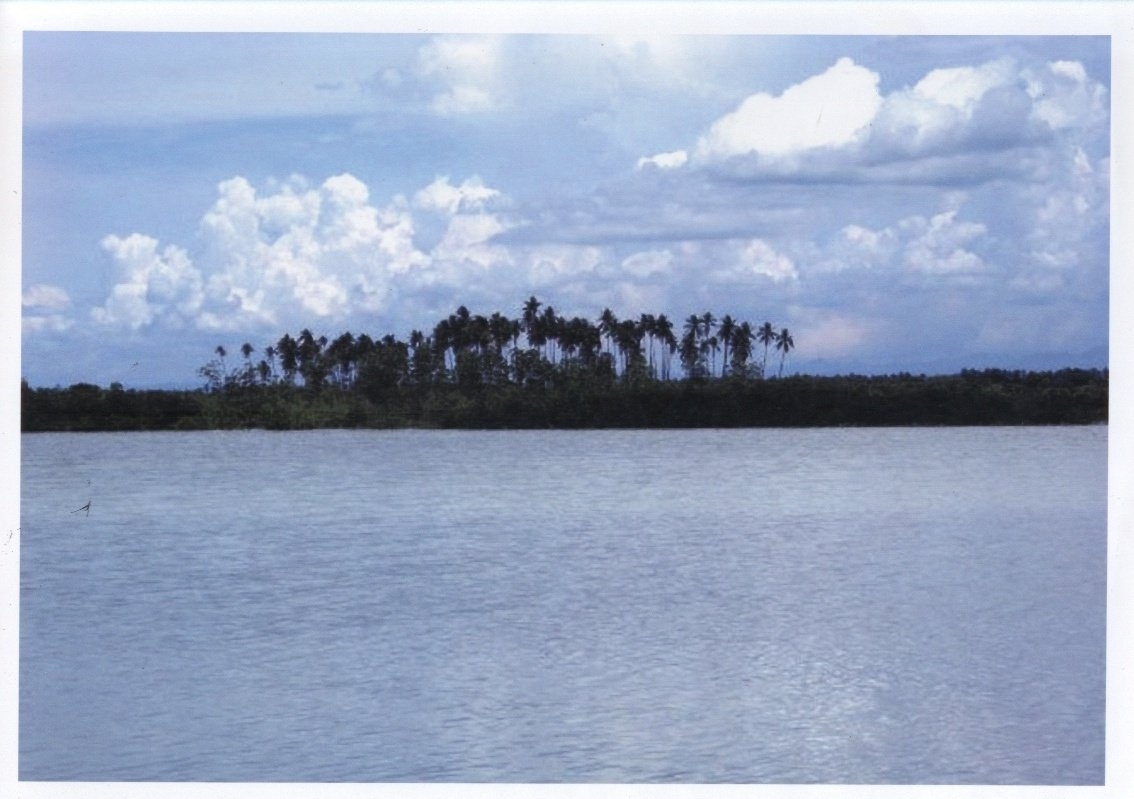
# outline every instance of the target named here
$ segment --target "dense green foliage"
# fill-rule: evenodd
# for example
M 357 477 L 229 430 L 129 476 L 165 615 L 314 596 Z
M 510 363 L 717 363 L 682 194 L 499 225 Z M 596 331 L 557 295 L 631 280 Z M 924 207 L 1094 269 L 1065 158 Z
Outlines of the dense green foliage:
M 255 348 L 246 342 L 240 349 L 241 360 L 231 367 L 223 345 L 199 372 L 205 385 L 197 391 L 126 390 L 116 384 L 105 390 L 88 383 L 65 389 L 23 389 L 23 430 L 144 430 L 242 428 L 294 429 L 335 427 L 540 428 L 1051 424 L 1107 421 L 1108 372 L 1070 369 L 1054 372 L 967 371 L 955 376 L 780 376 L 794 341 L 791 332 L 704 313 L 687 317 L 679 340 L 665 315 L 620 320 L 607 308 L 595 323 L 578 317 L 565 319 L 532 297 L 524 304 L 522 318 L 473 315 L 463 306 L 426 333 L 414 330 L 404 343 L 390 334 L 379 339 L 346 333 L 331 341 L 306 329 L 294 338 L 286 333 L 254 362 Z M 779 353 L 776 378 L 767 379 L 769 353 Z M 672 376 L 674 354 L 679 360 L 681 376 Z
M 221 391 L 138 391 L 79 384 L 66 389 L 23 388 L 23 430 L 28 431 L 69 430 L 146 430 L 262 427 L 271 429 L 428 427 L 443 428 L 532 428 L 971 425 L 1072 424 L 1098 423 L 1107 421 L 1108 371 L 1069 369 L 1052 372 L 969 371 L 947 376 L 797 376 L 763 381 L 737 377 L 637 382 L 586 380 L 576 374 L 543 386 L 400 386 L 372 398 L 360 392 L 286 385 L 231 386 Z

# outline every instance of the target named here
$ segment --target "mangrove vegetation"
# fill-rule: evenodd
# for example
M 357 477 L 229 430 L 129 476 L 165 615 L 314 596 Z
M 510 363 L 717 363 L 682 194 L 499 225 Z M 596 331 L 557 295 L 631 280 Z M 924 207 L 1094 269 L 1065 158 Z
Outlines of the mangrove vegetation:
M 1049 372 L 966 370 L 957 375 L 813 376 L 782 374 L 795 342 L 790 330 L 702 312 L 675 323 L 662 314 L 621 320 L 607 308 L 594 320 L 562 316 L 532 296 L 518 316 L 472 314 L 463 305 L 428 331 L 412 330 L 407 339 L 343 332 L 332 339 L 307 329 L 281 337 L 259 350 L 248 342 L 233 351 L 219 344 L 198 373 L 202 383 L 196 390 L 136 390 L 79 383 L 67 389 L 22 387 L 23 431 L 254 428 L 282 429 L 431 427 L 451 428 L 747 427 L 764 426 L 1066 424 L 1099 423 L 1107 420 L 1108 371 L 1075 368 Z

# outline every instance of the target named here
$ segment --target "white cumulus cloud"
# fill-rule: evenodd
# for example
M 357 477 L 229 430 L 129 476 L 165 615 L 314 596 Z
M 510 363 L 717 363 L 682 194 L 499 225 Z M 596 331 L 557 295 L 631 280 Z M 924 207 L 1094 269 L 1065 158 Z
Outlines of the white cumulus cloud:
M 168 246 L 159 250 L 159 242 L 151 237 L 136 233 L 124 238 L 114 235 L 106 236 L 102 242 L 103 249 L 110 253 L 118 269 L 120 279 L 103 305 L 92 309 L 91 317 L 99 324 L 137 329 L 147 326 L 161 316 L 173 327 L 180 327 L 195 320 L 204 300 L 204 284 L 202 274 L 193 264 L 187 252 L 177 246 Z
M 71 299 L 66 291 L 60 287 L 47 284 L 33 284 L 22 294 L 22 329 L 25 334 L 44 332 L 60 333 L 69 330 L 74 325 L 74 320 L 64 313 L 71 305 Z
M 433 112 L 442 117 L 462 116 L 490 110 L 497 105 L 498 73 L 501 59 L 500 40 L 494 37 L 472 36 L 443 36 L 435 38 L 419 50 L 416 68 L 418 75 L 435 83 L 439 89 L 430 102 Z
M 673 254 L 667 250 L 653 250 L 636 253 L 624 259 L 621 263 L 622 270 L 628 275 L 638 278 L 645 278 L 666 273 L 670 271 L 673 260 Z
M 241 176 L 219 183 L 215 202 L 203 215 L 200 226 L 200 251 L 193 254 L 178 246 L 163 246 L 154 238 L 136 233 L 125 237 L 107 236 L 102 244 L 116 265 L 118 278 L 104 303 L 90 312 L 98 324 L 136 330 L 156 325 L 172 328 L 190 326 L 202 330 L 275 330 L 343 323 L 356 314 L 398 314 L 400 299 L 441 289 L 449 292 L 487 277 L 484 288 L 505 292 L 531 261 L 548 259 L 535 248 L 513 250 L 493 241 L 515 224 L 490 208 L 508 206 L 508 197 L 474 177 L 455 184 L 443 176 L 414 194 L 412 202 L 399 195 L 384 204 L 375 203 L 366 184 L 349 174 L 340 174 L 312 187 L 300 176 L 269 185 L 262 194 Z M 415 243 L 415 213 L 441 216 L 444 227 L 435 244 L 424 250 Z M 37 288 L 35 297 L 50 300 L 52 292 Z
M 900 90 L 888 95 L 880 109 L 873 131 L 875 139 L 885 147 L 902 152 L 917 152 L 956 140 L 969 131 L 982 100 L 994 89 L 1014 85 L 1019 79 L 1018 69 L 1010 59 L 1000 59 L 975 67 L 969 66 L 932 70 L 911 88 Z
M 426 187 L 417 192 L 414 197 L 414 206 L 423 209 L 453 215 L 459 212 L 479 211 L 484 209 L 489 203 L 502 197 L 499 191 L 486 186 L 478 176 L 470 177 L 457 186 L 451 184 L 448 176 L 442 176 Z
M 841 58 L 825 72 L 807 79 L 787 89 L 777 98 L 765 93 L 750 95 L 736 110 L 715 121 L 697 144 L 696 155 L 701 160 L 715 160 L 752 153 L 774 157 L 785 157 L 820 148 L 841 148 L 858 141 L 883 101 L 878 91 L 879 75 L 847 58 Z
M 67 308 L 71 302 L 69 295 L 65 290 L 58 286 L 43 284 L 33 284 L 22 294 L 22 307 L 38 310 L 57 311 Z
M 899 224 L 899 228 L 908 238 L 903 255 L 904 264 L 911 271 L 927 274 L 969 274 L 981 271 L 984 266 L 983 260 L 966 247 L 986 233 L 988 229 L 981 223 L 957 220 L 957 210 L 950 210 L 935 215 L 928 219 L 920 216 L 908 217 Z
M 1101 126 L 1107 119 L 1107 92 L 1103 86 L 1089 78 L 1082 63 L 1067 61 L 1057 61 L 1047 64 L 1045 69 L 1028 70 L 1024 73 L 1028 94 L 1034 99 L 1033 117 L 1042 121 L 1054 130 Z
M 685 165 L 733 172 L 742 177 L 836 179 L 923 183 L 951 181 L 977 182 L 987 179 L 1033 175 L 1044 180 L 1048 153 L 1040 149 L 1058 138 L 1078 142 L 1104 139 L 1109 116 L 1107 91 L 1078 61 L 1026 62 L 1004 57 L 978 64 L 932 69 L 912 84 L 883 95 L 879 92 L 880 74 L 844 56 L 824 72 L 805 79 L 775 96 L 763 92 L 749 95 L 735 110 L 711 122 L 690 152 L 679 149 L 638 158 L 637 167 L 671 168 Z
M 1013 62 L 1007 59 L 1001 59 L 976 67 L 959 67 L 932 70 L 915 85 L 910 93 L 923 102 L 952 107 L 970 114 L 978 101 L 992 88 L 1010 83 L 1015 77 L 1015 68 Z
M 104 304 L 92 310 L 92 318 L 100 324 L 139 329 L 153 324 L 219 330 L 283 324 L 322 318 L 340 318 L 356 310 L 380 311 L 387 306 L 395 277 L 429 263 L 430 257 L 413 246 L 413 219 L 403 200 L 380 207 L 371 204 L 368 187 L 350 174 L 341 174 L 312 189 L 301 178 L 294 178 L 262 197 L 245 178 L 236 177 L 218 184 L 218 197 L 201 221 L 202 250 L 195 259 L 184 249 L 174 246 L 161 247 L 156 239 L 140 234 L 106 237 L 102 244 L 117 266 L 119 279 Z
M 671 151 L 673 152 L 660 153 L 653 156 L 645 157 L 640 158 L 637 164 L 637 169 L 642 169 L 648 166 L 651 166 L 663 169 L 670 169 L 682 167 L 688 162 L 688 153 L 684 150 Z
M 750 241 L 740 253 L 740 263 L 742 270 L 750 275 L 764 276 L 771 279 L 775 284 L 796 279 L 798 275 L 795 265 L 789 257 L 776 251 L 773 247 L 763 240 L 758 238 Z
M 883 325 L 877 320 L 865 319 L 851 313 L 824 308 L 816 308 L 793 306 L 789 310 L 792 337 L 797 347 L 804 346 L 809 358 L 840 358 L 853 354 L 877 338 Z

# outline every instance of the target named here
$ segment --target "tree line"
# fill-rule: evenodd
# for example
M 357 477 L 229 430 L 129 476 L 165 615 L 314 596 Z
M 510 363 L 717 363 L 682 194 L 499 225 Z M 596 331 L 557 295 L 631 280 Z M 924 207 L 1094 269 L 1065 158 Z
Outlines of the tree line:
M 296 337 L 286 333 L 259 353 L 247 342 L 232 357 L 222 344 L 199 372 L 205 383 L 193 391 L 136 390 L 79 383 L 67 388 L 32 388 L 23 382 L 21 427 L 23 431 L 361 428 L 628 428 L 1080 424 L 1107 422 L 1109 373 L 1104 369 L 1068 369 L 1046 372 L 966 370 L 954 375 L 833 376 L 783 375 L 785 360 L 795 345 L 790 331 L 765 323 L 760 326 L 707 312 L 688 315 L 679 328 L 662 314 L 620 320 L 607 308 L 594 322 L 578 317 L 566 318 L 531 297 L 518 317 L 475 315 L 462 306 L 426 332 L 414 329 L 406 340 L 344 333 L 332 340 L 304 328 Z
M 775 380 L 721 379 L 630 382 L 615 380 L 604 383 L 571 377 L 546 386 L 402 386 L 375 400 L 356 391 L 313 390 L 283 382 L 271 385 L 235 386 L 223 391 L 128 389 L 114 383 L 108 389 L 84 382 L 65 388 L 33 388 L 23 381 L 21 425 L 25 432 L 41 431 L 368 428 L 460 428 L 464 429 L 770 427 L 1103 424 L 1108 419 L 1108 372 L 1104 369 L 1065 369 L 1046 372 L 967 370 L 955 375 L 818 376 L 794 375 Z
M 294 337 L 287 333 L 263 349 L 261 358 L 253 359 L 256 349 L 248 342 L 238 349 L 243 360 L 230 368 L 228 351 L 222 344 L 199 372 L 210 393 L 273 385 L 301 386 L 314 392 L 330 388 L 357 391 L 374 400 L 399 387 L 454 385 L 466 388 L 481 386 L 550 386 L 568 375 L 573 379 L 635 383 L 672 380 L 675 355 L 686 379 L 698 381 L 714 378 L 761 379 L 768 373 L 768 354 L 778 355 L 778 376 L 782 376 L 786 357 L 796 344 L 790 331 L 765 321 L 759 328 L 726 314 L 719 319 L 710 311 L 686 317 L 680 329 L 664 314 L 642 314 L 635 318 L 620 319 L 607 307 L 594 322 L 581 316 L 565 317 L 533 296 L 523 304 L 521 316 L 513 318 L 496 311 L 490 315 L 473 314 L 463 305 L 427 332 L 414 329 L 405 342 L 388 333 L 380 338 L 346 332 L 331 340 L 306 328 Z

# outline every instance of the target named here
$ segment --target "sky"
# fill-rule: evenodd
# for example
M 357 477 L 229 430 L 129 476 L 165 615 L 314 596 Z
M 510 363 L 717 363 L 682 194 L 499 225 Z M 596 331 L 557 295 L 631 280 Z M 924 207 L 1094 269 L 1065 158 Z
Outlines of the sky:
M 1103 367 L 1109 356 L 1111 40 L 1106 36 L 711 35 L 61 32 L 28 30 L 23 34 L 22 375 L 34 386 L 122 382 L 127 388 L 195 386 L 215 347 L 266 346 L 305 327 L 332 338 L 345 331 L 407 337 L 466 305 L 472 313 L 518 315 L 531 294 L 564 315 L 665 313 L 674 320 L 705 311 L 790 330 L 795 344 L 784 373 L 945 373 L 967 368 Z

